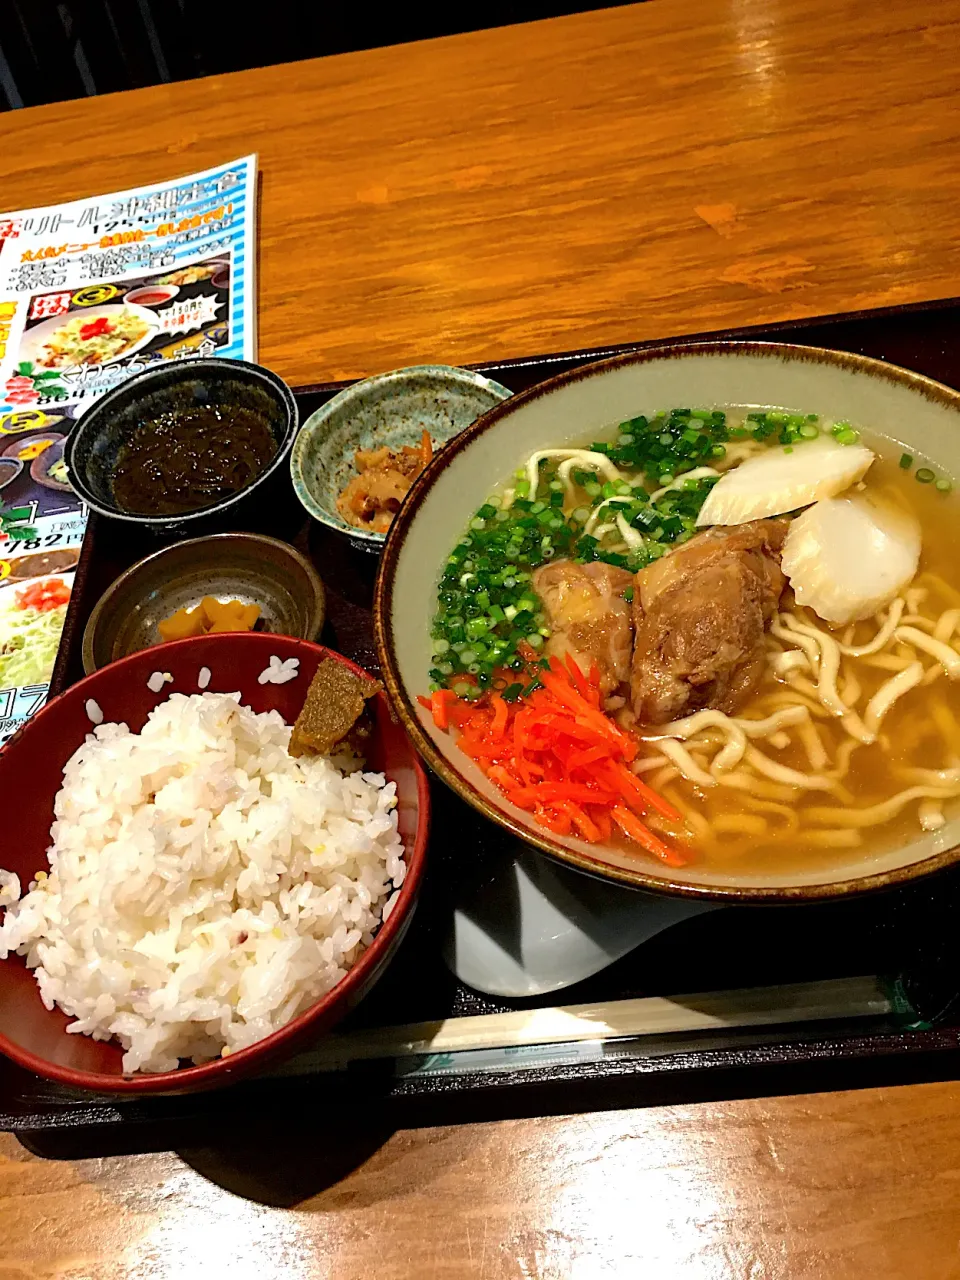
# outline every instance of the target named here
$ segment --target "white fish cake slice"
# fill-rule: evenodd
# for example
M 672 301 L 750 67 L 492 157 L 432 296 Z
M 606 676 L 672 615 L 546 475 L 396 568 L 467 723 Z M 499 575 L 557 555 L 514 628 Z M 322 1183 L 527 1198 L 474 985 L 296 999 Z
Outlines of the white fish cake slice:
M 841 445 L 832 436 L 822 436 L 815 440 L 794 445 L 789 453 L 782 447 L 772 448 L 746 460 L 724 474 L 711 491 L 701 509 L 697 521 L 698 526 L 717 525 L 736 525 L 797 510 L 841 493 L 862 478 L 876 457 L 871 450 L 859 444 Z
M 865 493 L 819 501 L 792 522 L 782 549 L 781 564 L 799 604 L 810 607 L 825 621 L 840 625 L 870 617 L 893 598 L 914 578 L 918 568 L 921 545 L 921 528 L 912 513 Z

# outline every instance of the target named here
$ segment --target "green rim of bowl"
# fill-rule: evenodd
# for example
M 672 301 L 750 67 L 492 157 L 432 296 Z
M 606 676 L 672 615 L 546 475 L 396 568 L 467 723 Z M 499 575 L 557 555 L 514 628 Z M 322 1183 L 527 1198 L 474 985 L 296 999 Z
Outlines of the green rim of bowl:
M 386 534 L 362 530 L 350 525 L 335 512 L 316 498 L 305 475 L 304 462 L 308 447 L 318 435 L 325 434 L 334 422 L 353 406 L 362 404 L 372 392 L 418 380 L 435 383 L 436 389 L 455 388 L 462 391 L 472 389 L 494 396 L 493 402 L 479 409 L 477 414 L 441 443 L 446 444 L 485 413 L 514 394 L 501 384 L 477 372 L 453 366 L 435 365 L 416 365 L 369 377 L 353 384 L 337 394 L 307 419 L 296 435 L 290 457 L 290 470 L 293 486 L 299 501 L 312 518 L 329 529 L 346 536 L 357 545 L 377 551 L 384 544 Z

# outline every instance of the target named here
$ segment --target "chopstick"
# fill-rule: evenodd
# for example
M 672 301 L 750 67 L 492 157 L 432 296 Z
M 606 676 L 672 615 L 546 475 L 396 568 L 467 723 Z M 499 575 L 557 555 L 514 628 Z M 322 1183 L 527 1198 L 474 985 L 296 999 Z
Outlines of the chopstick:
M 894 1012 L 894 1004 L 876 975 L 822 981 L 664 997 L 639 998 L 471 1016 L 330 1035 L 312 1049 L 290 1060 L 269 1075 L 285 1076 L 346 1069 L 352 1062 L 590 1042 L 804 1023 L 842 1018 L 880 1017 Z

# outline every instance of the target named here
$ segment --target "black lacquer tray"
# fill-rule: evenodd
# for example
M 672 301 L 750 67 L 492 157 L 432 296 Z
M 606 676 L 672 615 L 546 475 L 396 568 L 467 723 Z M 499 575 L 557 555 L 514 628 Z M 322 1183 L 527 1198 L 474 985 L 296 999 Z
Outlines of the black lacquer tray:
M 39 1153 L 76 1155 L 211 1141 L 234 1130 L 239 1117 L 268 1116 L 279 1097 L 296 1105 L 308 1127 L 341 1108 L 349 1115 L 361 1100 L 372 1126 L 448 1122 L 649 1103 L 952 1078 L 960 1066 L 960 930 L 960 872 L 950 872 L 889 892 L 845 902 L 800 907 L 728 908 L 677 925 L 586 982 L 550 997 L 508 1003 L 462 987 L 446 968 L 441 951 L 451 892 L 464 867 L 496 854 L 502 834 L 436 782 L 429 869 L 420 906 L 399 954 L 379 984 L 344 1027 L 345 1060 L 338 1065 L 299 1062 L 293 1074 L 256 1080 L 215 1093 L 130 1102 L 71 1093 L 0 1060 L 0 1129 L 11 1130 Z M 616 1002 L 642 997 L 757 989 L 775 1011 L 779 989 L 793 983 L 815 984 L 825 997 L 823 1019 L 778 1022 L 660 1035 L 627 1035 L 589 1043 L 440 1055 L 402 1053 L 392 1048 L 388 1028 L 501 1013 L 505 1010 Z M 947 301 L 688 337 L 684 341 L 736 337 L 823 346 L 872 355 L 960 387 L 960 300 Z M 306 520 L 291 491 L 283 491 L 259 518 L 259 529 L 290 540 L 312 556 L 328 589 L 328 617 L 322 639 L 368 668 L 377 669 L 369 614 L 376 560 Z M 137 541 L 94 517 L 85 542 L 54 685 L 61 689 L 82 675 L 79 650 L 83 624 L 100 593 L 123 568 L 158 545 L 153 537 Z M 658 344 L 646 343 L 506 361 L 476 367 L 516 391 L 585 362 Z M 854 977 L 879 993 L 876 1009 L 844 1015 L 844 980 Z M 344 384 L 322 384 L 298 391 L 301 421 Z M 384 1050 L 350 1058 L 349 1044 L 359 1036 L 384 1039 Z

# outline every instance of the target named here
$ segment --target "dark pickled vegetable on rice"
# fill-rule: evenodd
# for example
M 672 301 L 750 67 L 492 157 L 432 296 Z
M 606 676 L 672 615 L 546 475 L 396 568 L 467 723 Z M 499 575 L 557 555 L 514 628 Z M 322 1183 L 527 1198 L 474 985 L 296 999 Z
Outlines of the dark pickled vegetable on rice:
M 295 757 L 306 755 L 329 755 L 341 744 L 361 755 L 364 740 L 369 736 L 370 726 L 365 714 L 367 701 L 380 692 L 382 685 L 377 681 L 356 675 L 341 663 L 325 658 L 318 666 L 293 729 L 288 753 Z

